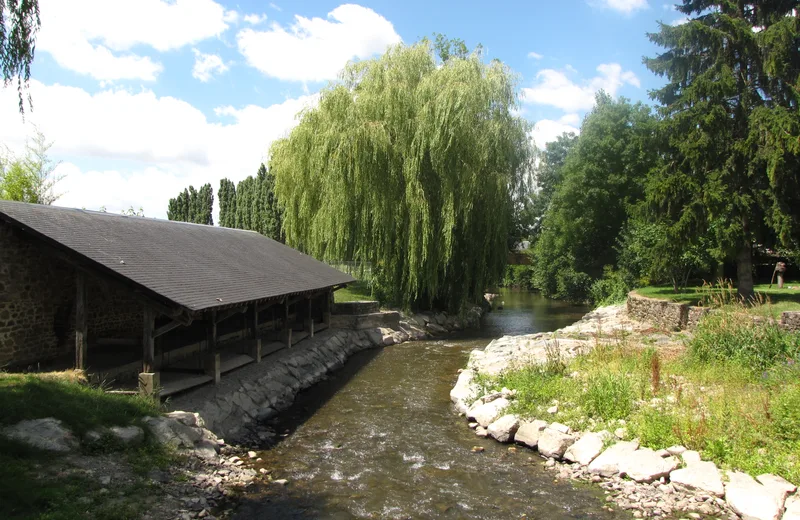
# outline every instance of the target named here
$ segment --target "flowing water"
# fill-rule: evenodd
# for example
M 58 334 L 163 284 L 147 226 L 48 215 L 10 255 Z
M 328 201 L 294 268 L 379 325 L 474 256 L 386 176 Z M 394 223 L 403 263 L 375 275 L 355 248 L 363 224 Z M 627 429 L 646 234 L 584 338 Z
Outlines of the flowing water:
M 547 300 L 532 293 L 504 291 L 504 309 L 487 315 L 482 329 L 460 337 L 437 341 L 412 342 L 357 354 L 337 374 L 302 394 L 276 425 L 284 439 L 272 448 L 259 453 L 275 479 L 289 479 L 288 486 L 266 485 L 245 497 L 237 512 L 236 519 L 277 518 L 387 518 L 564 519 L 583 518 L 610 519 L 618 517 L 601 509 L 604 497 L 598 487 L 553 480 L 553 474 L 541 467 L 542 458 L 522 447 L 513 452 L 495 441 L 476 437 L 450 405 L 449 392 L 472 349 L 485 347 L 493 337 L 553 330 L 578 320 L 587 309 Z M 472 453 L 473 445 L 485 447 L 484 453 Z

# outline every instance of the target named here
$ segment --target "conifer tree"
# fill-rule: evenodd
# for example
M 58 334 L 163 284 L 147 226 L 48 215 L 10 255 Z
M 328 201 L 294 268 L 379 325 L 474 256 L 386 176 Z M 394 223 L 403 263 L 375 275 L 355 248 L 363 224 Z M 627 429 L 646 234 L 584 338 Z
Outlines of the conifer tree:
M 735 257 L 737 265 L 737 283 L 740 296 L 746 300 L 753 297 L 752 246 L 756 241 L 768 244 L 777 235 L 785 244 L 796 237 L 798 205 L 793 207 L 786 201 L 797 197 L 798 137 L 798 91 L 800 72 L 798 53 L 798 3 L 794 1 L 734 1 L 684 0 L 676 9 L 691 18 L 687 23 L 675 26 L 660 24 L 660 32 L 648 35 L 652 41 L 666 50 L 657 57 L 644 59 L 647 68 L 669 80 L 667 85 L 650 94 L 662 104 L 665 164 L 653 174 L 647 191 L 652 208 L 670 223 L 669 233 L 672 240 L 687 242 L 712 230 L 717 245 L 713 250 L 719 259 Z
M 191 185 L 175 198 L 169 200 L 167 215 L 169 220 L 197 223 L 200 224 L 213 225 L 213 190 L 210 184 L 205 184 L 198 191 Z
M 223 178 L 220 182 L 220 188 L 218 193 L 220 210 L 219 217 L 219 225 L 225 227 L 235 227 L 236 199 L 236 189 L 234 183 L 227 178 Z

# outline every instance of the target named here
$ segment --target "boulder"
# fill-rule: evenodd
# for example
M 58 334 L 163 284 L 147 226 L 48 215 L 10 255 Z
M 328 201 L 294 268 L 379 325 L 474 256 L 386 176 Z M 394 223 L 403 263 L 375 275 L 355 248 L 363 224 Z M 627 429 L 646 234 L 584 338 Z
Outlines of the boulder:
M 16 424 L 3 429 L 2 434 L 7 437 L 38 449 L 64 453 L 77 449 L 79 442 L 73 434 L 60 420 L 53 418 L 41 418 L 43 419 L 23 420 Z
M 157 417 L 146 417 L 143 421 L 155 438 L 159 443 L 177 448 L 194 448 L 194 443 L 200 440 L 202 437 L 201 429 L 188 426 L 179 420 L 174 418 L 163 416 Z
M 174 411 L 166 414 L 167 417 L 178 420 L 178 421 L 187 426 L 194 427 L 205 427 L 203 420 L 199 414 L 195 412 L 178 411 Z
M 660 478 L 668 475 L 679 466 L 677 459 L 671 458 L 663 458 L 650 448 L 643 448 L 638 450 L 628 453 L 621 458 L 618 465 L 620 475 L 625 475 L 637 482 L 642 482 L 649 483 Z
M 519 427 L 519 420 L 517 416 L 512 414 L 508 414 L 501 417 L 489 425 L 487 429 L 490 436 L 503 443 L 512 441 Z
M 787 496 L 793 493 L 797 490 L 797 487 L 780 476 L 769 474 L 764 474 L 756 476 L 756 480 L 777 496 L 782 496 L 785 501 Z
M 536 448 L 542 431 L 549 425 L 546 421 L 538 420 L 531 421 L 533 422 L 522 421 L 515 435 L 514 440 L 531 448 Z
M 590 432 L 582 436 L 577 442 L 568 448 L 564 455 L 565 460 L 585 466 L 589 464 L 602 452 L 605 438 L 608 436 L 608 432 L 597 432 L 599 433 Z
M 725 499 L 729 506 L 745 520 L 780 520 L 784 504 L 784 495 L 777 496 L 774 491 L 764 486 L 745 473 L 727 471 L 728 481 L 725 486 Z
M 455 405 L 458 412 L 467 413 L 467 407 L 466 403 L 471 401 L 475 397 L 477 390 L 473 383 L 475 372 L 468 369 L 461 372 L 455 385 L 450 392 L 450 399 Z
M 680 445 L 676 445 L 670 447 L 666 449 L 671 455 L 678 456 L 687 451 L 685 447 Z
M 554 422 L 549 425 L 550 429 L 551 428 L 565 434 L 569 434 L 573 432 L 572 431 L 570 427 L 560 423 Z
M 701 458 L 699 452 L 692 450 L 685 450 L 681 455 L 683 461 L 687 466 L 695 464 L 701 462 Z
M 576 440 L 572 435 L 566 434 L 547 426 L 541 433 L 538 442 L 538 451 L 544 456 L 556 459 L 560 459 L 566 451 Z
M 700 461 L 684 468 L 675 470 L 670 473 L 670 479 L 673 484 L 677 484 L 691 490 L 698 490 L 720 497 L 724 497 L 724 488 L 721 475 L 716 465 L 712 462 L 708 462 Z
M 144 440 L 144 431 L 139 426 L 129 426 L 125 427 L 115 426 L 109 429 L 111 435 L 123 444 L 127 446 L 138 445 Z
M 637 450 L 639 446 L 638 441 L 620 441 L 611 446 L 602 453 L 589 464 L 588 468 L 591 473 L 605 477 L 609 477 L 619 473 L 619 463 L 625 456 Z
M 782 520 L 800 520 L 800 496 L 792 496 L 787 499 L 785 503 L 785 511 Z
M 510 401 L 504 398 L 500 398 L 488 403 L 476 403 L 467 413 L 467 417 L 479 423 L 480 426 L 487 427 L 498 418 L 504 409 L 510 405 Z

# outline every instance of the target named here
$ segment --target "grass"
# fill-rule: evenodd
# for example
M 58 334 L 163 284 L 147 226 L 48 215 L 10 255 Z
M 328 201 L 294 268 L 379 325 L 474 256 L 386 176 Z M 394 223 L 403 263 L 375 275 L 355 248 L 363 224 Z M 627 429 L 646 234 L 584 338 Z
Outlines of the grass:
M 678 444 L 700 451 L 705 459 L 714 461 L 723 467 L 745 471 L 751 474 L 774 473 L 800 484 L 800 336 L 784 331 L 775 325 L 738 319 L 732 312 L 722 312 L 722 318 L 704 320 L 682 352 L 674 352 L 668 356 L 652 348 L 623 337 L 606 343 L 600 342 L 592 351 L 568 361 L 551 362 L 543 366 L 525 366 L 492 379 L 482 379 L 481 383 L 489 389 L 514 388 L 518 393 L 510 411 L 529 418 L 546 418 L 567 424 L 577 430 L 614 430 L 625 426 L 629 437 L 638 437 L 644 446 L 658 449 Z M 555 401 L 560 405 L 555 417 L 545 412 Z
M 722 284 L 688 287 L 676 292 L 669 286 L 657 286 L 645 287 L 636 289 L 637 293 L 643 296 L 693 305 L 709 305 L 719 298 L 730 299 L 728 293 L 733 289 L 729 284 Z M 757 300 L 760 304 L 753 306 L 753 313 L 762 316 L 777 316 L 786 311 L 800 311 L 800 282 L 787 282 L 783 289 L 778 289 L 775 283 L 770 289 L 769 284 L 758 284 L 754 286 Z
M 372 291 L 369 283 L 365 281 L 357 281 L 344 288 L 337 290 L 334 294 L 334 299 L 336 303 L 356 301 L 366 301 L 375 299 L 372 294 Z
M 79 518 L 104 519 L 131 519 L 140 517 L 141 500 L 152 493 L 145 484 L 136 481 L 106 489 L 94 478 L 90 478 L 82 471 L 75 471 L 64 458 L 0 436 L 0 518 L 17 519 L 62 520 Z M 35 374 L 0 374 L 0 427 L 14 424 L 22 420 L 53 417 L 61 420 L 78 436 L 91 429 L 120 425 L 136 424 L 142 417 L 160 414 L 160 404 L 141 397 L 106 393 L 100 388 L 88 385 L 82 372 L 66 372 Z M 164 467 L 173 461 L 173 455 L 148 438 L 144 445 L 112 455 L 128 461 L 135 475 L 145 473 L 154 467 Z M 121 447 L 105 442 L 101 447 L 81 453 L 86 456 L 101 454 Z

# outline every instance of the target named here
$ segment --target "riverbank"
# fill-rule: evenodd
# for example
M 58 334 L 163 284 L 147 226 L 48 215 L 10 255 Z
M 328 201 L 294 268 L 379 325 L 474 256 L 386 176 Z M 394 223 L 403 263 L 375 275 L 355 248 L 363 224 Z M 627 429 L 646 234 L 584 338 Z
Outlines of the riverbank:
M 499 338 L 482 351 L 474 351 L 451 396 L 456 408 L 470 417 L 478 435 L 535 447 L 561 478 L 576 478 L 599 482 L 609 494 L 610 503 L 633 511 L 636 516 L 660 516 L 682 511 L 705 515 L 728 515 L 736 511 L 751 518 L 792 518 L 799 506 L 797 498 L 784 499 L 796 488 L 767 473 L 776 473 L 797 481 L 798 432 L 793 413 L 796 385 L 780 383 L 797 380 L 793 361 L 781 364 L 774 355 L 767 363 L 766 376 L 747 367 L 753 360 L 737 365 L 715 358 L 701 362 L 687 357 L 686 344 L 695 345 L 699 340 L 746 339 L 746 333 L 764 332 L 737 324 L 737 338 L 725 338 L 722 329 L 696 331 L 701 337 L 661 330 L 628 317 L 623 306 L 600 308 L 575 324 L 553 333 Z M 769 330 L 773 338 L 794 338 L 786 333 Z M 753 471 L 757 481 L 733 469 Z M 746 354 L 726 352 L 719 357 L 735 357 Z M 705 346 L 721 351 L 717 344 Z M 766 502 L 755 507 L 759 497 Z

